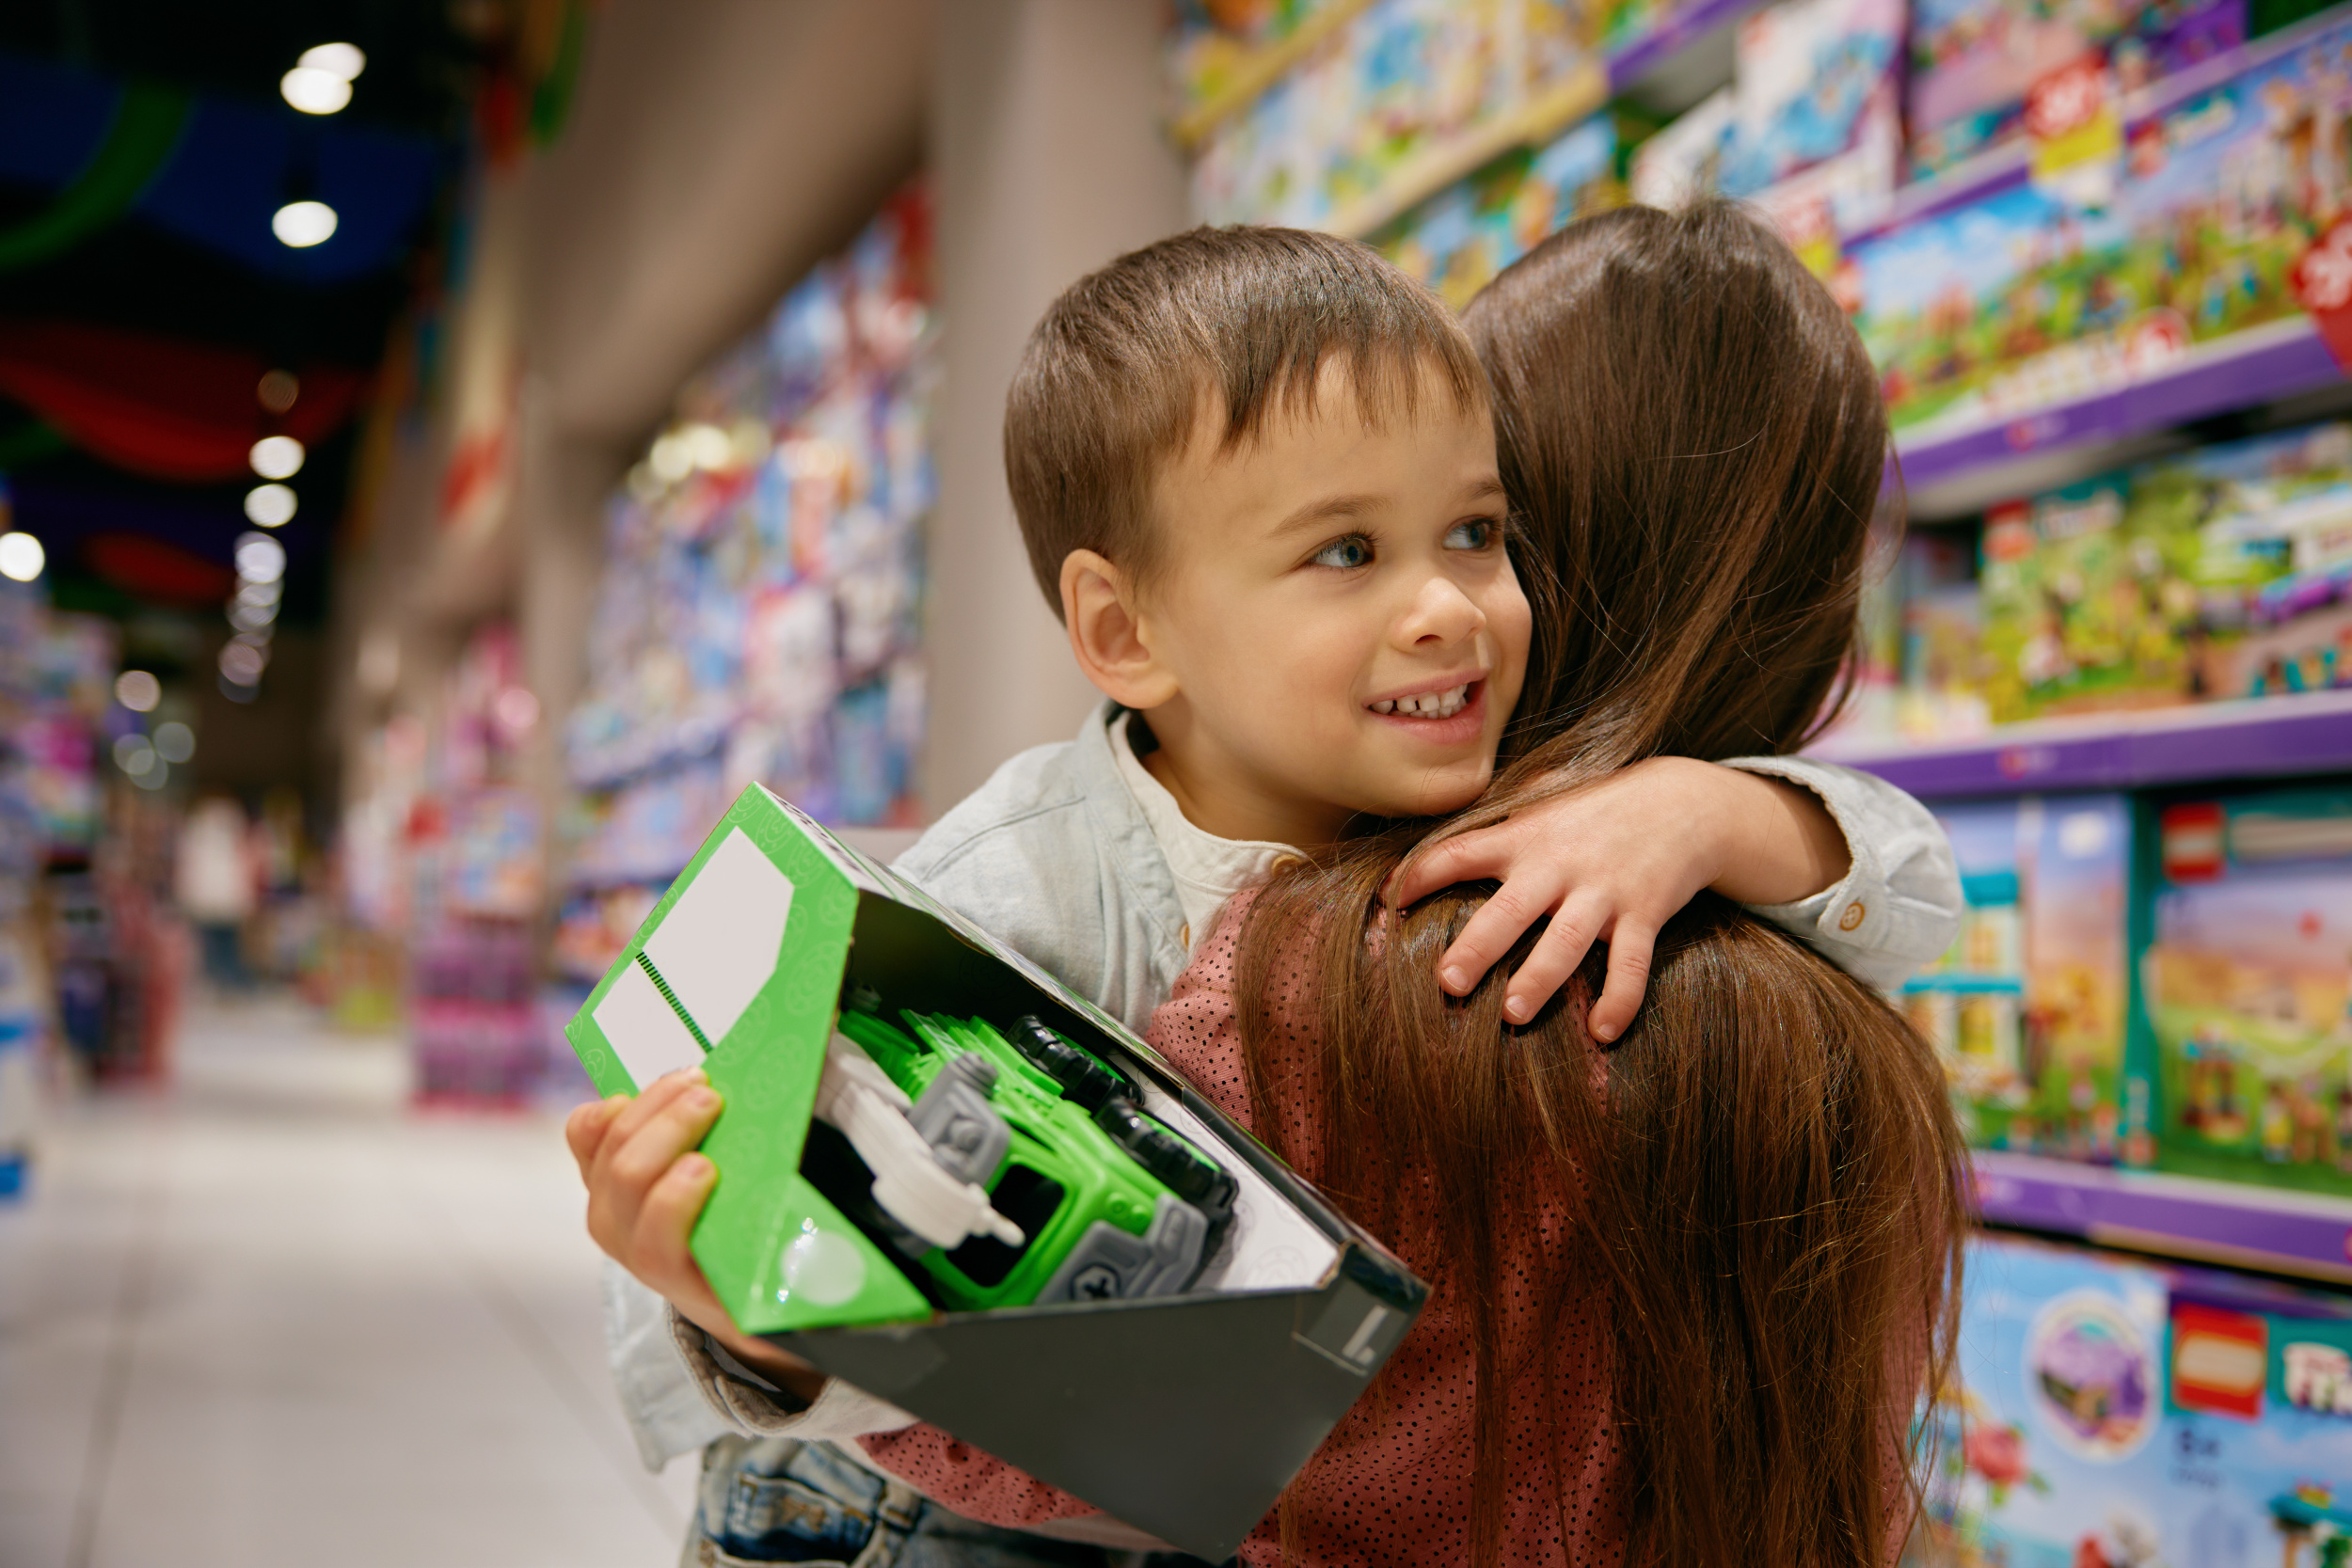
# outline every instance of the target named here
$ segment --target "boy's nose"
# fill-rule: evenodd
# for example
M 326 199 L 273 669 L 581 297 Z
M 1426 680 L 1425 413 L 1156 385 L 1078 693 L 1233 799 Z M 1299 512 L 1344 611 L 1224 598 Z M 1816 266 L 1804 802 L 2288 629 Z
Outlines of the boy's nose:
M 1455 582 L 1442 574 L 1432 577 L 1420 585 L 1398 626 L 1400 644 L 1413 648 L 1448 645 L 1474 635 L 1486 626 L 1485 612 Z

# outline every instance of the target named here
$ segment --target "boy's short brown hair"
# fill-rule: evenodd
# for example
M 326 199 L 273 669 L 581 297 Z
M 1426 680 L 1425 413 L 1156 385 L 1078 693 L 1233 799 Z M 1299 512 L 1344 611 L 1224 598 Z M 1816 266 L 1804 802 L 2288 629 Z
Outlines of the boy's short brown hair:
M 1183 450 L 1204 409 L 1222 409 L 1224 451 L 1257 435 L 1277 406 L 1295 412 L 1311 405 L 1321 364 L 1335 356 L 1348 363 L 1366 420 L 1410 414 L 1430 372 L 1462 408 L 1486 405 L 1486 377 L 1456 318 L 1436 296 L 1363 244 L 1315 232 L 1265 227 L 1202 227 L 1125 255 L 1071 287 L 1050 308 L 1030 337 L 1008 397 L 1004 453 L 1014 506 L 1038 582 L 1058 615 L 1060 564 L 1073 549 L 1093 549 L 1135 574 L 1148 575 L 1156 558 L 1150 515 L 1152 483 L 1161 465 Z

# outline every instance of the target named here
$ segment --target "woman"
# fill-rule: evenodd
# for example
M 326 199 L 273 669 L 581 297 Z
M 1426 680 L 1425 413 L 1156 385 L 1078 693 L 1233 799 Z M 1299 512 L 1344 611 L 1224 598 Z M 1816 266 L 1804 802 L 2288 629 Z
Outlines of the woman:
M 1790 939 L 1707 896 L 1667 926 L 1636 1024 L 1605 1054 L 1583 1028 L 1598 964 L 1524 1028 L 1503 1022 L 1504 963 L 1465 1000 L 1439 990 L 1437 959 L 1488 890 L 1457 887 L 1384 917 L 1379 892 L 1414 851 L 1650 757 L 1790 752 L 1820 731 L 1842 698 L 1867 536 L 1884 472 L 1886 432 L 1872 369 L 1843 313 L 1776 237 L 1732 206 L 1708 203 L 1678 215 L 1633 208 L 1572 227 L 1502 276 L 1467 313 L 1493 383 L 1505 481 L 1523 517 L 1523 574 L 1546 598 L 1511 760 L 1482 804 L 1447 824 L 1402 823 L 1285 872 L 1230 909 L 1150 1032 L 1162 1054 L 1434 1283 L 1432 1303 L 1368 1395 L 1335 1431 L 1242 1554 L 1253 1562 L 1526 1561 L 1859 1568 L 1891 1561 L 1915 1515 L 1914 1412 L 1949 1358 L 1957 1305 L 1964 1158 L 1933 1055 L 1882 1000 Z M 919 1427 L 864 1442 L 870 1455 L 960 1512 L 1009 1525 L 1086 1508 Z

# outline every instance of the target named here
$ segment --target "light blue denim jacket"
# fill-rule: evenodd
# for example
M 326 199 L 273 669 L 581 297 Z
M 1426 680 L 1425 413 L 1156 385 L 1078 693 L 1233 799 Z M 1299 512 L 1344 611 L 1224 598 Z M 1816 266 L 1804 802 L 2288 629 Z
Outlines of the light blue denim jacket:
M 1116 761 L 1107 727 L 1120 710 L 1105 703 L 1070 741 L 1023 752 L 944 816 L 895 863 L 895 869 L 1085 994 L 1140 1035 L 1187 962 L 1174 876 Z M 1727 765 L 1803 784 L 1820 797 L 1844 833 L 1852 864 L 1839 883 L 1799 903 L 1753 908 L 1869 984 L 1889 988 L 1950 946 L 1963 911 L 1959 878 L 1946 835 L 1926 809 L 1899 789 L 1872 776 L 1806 758 L 1741 758 Z M 674 1320 L 663 1302 L 615 1268 L 608 1268 L 608 1332 L 617 1383 L 643 1457 L 652 1468 L 728 1433 L 840 1439 L 905 1423 L 877 1402 L 835 1386 L 809 1411 L 790 1411 L 714 1361 L 699 1331 Z

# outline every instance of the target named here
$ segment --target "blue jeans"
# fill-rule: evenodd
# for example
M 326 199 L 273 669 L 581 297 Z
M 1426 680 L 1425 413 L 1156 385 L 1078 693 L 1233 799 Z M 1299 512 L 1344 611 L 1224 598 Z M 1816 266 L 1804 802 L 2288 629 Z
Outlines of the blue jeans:
M 796 1563 L 850 1568 L 1103 1568 L 1118 1560 L 1099 1547 L 1047 1539 L 973 1522 L 938 1506 L 907 1486 L 857 1465 L 826 1445 L 776 1437 L 753 1439 L 729 1436 L 706 1449 L 696 1517 L 681 1558 L 681 1568 L 734 1568 L 739 1564 Z

